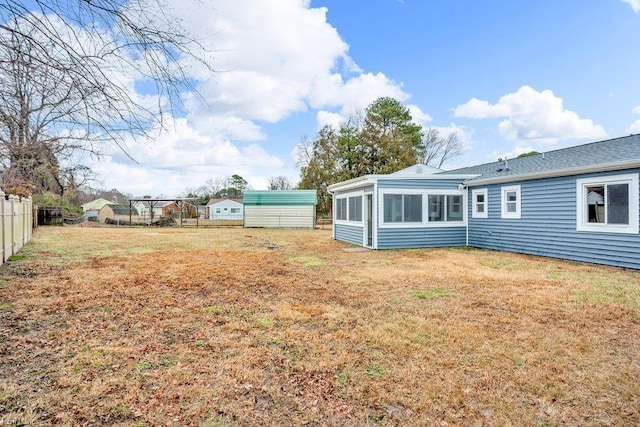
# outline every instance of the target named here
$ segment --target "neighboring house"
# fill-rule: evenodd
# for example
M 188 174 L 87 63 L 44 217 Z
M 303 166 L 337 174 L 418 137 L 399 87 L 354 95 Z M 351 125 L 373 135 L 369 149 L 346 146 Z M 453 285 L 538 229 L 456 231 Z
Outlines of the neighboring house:
M 242 200 L 236 199 L 224 199 L 216 198 L 209 201 L 207 205 L 208 213 L 208 218 L 212 220 L 224 220 L 243 221 L 243 207 Z
M 244 227 L 285 228 L 315 228 L 317 195 L 315 190 L 274 190 L 272 191 L 248 191 L 244 193 L 243 201 L 244 207 Z
M 173 201 L 169 201 L 165 202 L 161 202 L 157 205 L 161 208 L 162 212 L 161 216 L 166 217 L 179 218 L 181 213 L 181 209 L 177 203 Z
M 163 211 L 162 206 L 167 202 L 162 202 L 141 200 L 137 200 L 132 203 L 133 208 L 135 208 L 139 215 L 139 221 L 144 222 L 158 221 L 163 215 Z
M 97 222 L 100 209 L 104 206 L 108 204 L 114 204 L 114 202 L 108 200 L 103 198 L 98 198 L 98 199 L 91 201 L 81 205 L 81 207 L 88 221 L 89 220 L 93 220 Z
M 433 172 L 420 165 L 389 175 L 370 175 L 331 185 L 329 189 L 334 198 L 334 238 L 374 249 L 449 246 L 468 246 L 501 250 L 640 269 L 640 191 L 638 182 L 640 171 L 640 134 L 557 150 L 541 154 L 469 167 L 445 172 Z
M 141 200 L 137 200 L 132 202 L 132 207 L 135 208 L 138 213 L 139 217 L 139 221 L 144 222 L 151 222 L 151 215 L 152 209 L 150 203 L 146 201 Z M 154 215 L 154 220 L 160 219 L 161 213 L 161 208 L 159 211 L 159 215 L 156 215 L 156 211 L 153 209 Z
M 99 222 L 104 223 L 107 218 L 111 220 L 127 222 L 131 221 L 134 222 L 138 222 L 139 220 L 137 209 L 133 208 L 130 210 L 129 205 L 123 205 L 109 204 L 102 207 L 99 212 Z

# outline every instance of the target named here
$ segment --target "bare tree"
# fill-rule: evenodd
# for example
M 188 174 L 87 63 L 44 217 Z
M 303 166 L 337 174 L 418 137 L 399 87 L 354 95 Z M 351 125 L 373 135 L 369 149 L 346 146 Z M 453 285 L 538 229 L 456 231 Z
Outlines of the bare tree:
M 430 128 L 423 137 L 418 152 L 418 159 L 420 163 L 433 166 L 439 169 L 448 161 L 459 155 L 462 149 L 462 142 L 456 132 L 451 132 L 444 138 L 437 129 Z
M 296 186 L 295 182 L 292 178 L 285 176 L 276 176 L 274 177 L 270 177 L 268 183 L 268 190 L 293 190 Z
M 295 147 L 295 163 L 297 168 L 302 169 L 308 166 L 312 159 L 314 154 L 314 140 L 306 135 L 303 135 L 300 140 L 300 141 Z
M 84 144 L 91 139 L 87 133 L 61 126 L 60 122 L 72 120 L 81 113 L 83 96 L 87 101 L 91 94 L 80 95 L 73 84 L 67 84 L 59 71 L 31 61 L 32 49 L 28 43 L 23 43 L 14 34 L 10 34 L 8 39 L 1 39 L 0 48 L 0 164 L 5 190 L 20 187 L 20 183 L 30 182 L 34 191 L 53 191 L 62 195 L 66 187 L 65 183 L 78 182 L 77 174 L 88 177 L 86 168 L 73 163 L 73 155 L 76 150 L 81 148 L 91 151 L 91 147 Z
M 28 2 L 17 0 L 4 0 L 0 5 L 0 160 L 3 170 L 3 181 L 31 180 L 38 187 L 46 184 L 33 170 L 55 181 L 61 166 L 70 167 L 78 163 L 78 151 L 99 155 L 103 151 L 105 142 L 113 143 L 129 155 L 125 141 L 131 137 L 151 137 L 150 131 L 162 126 L 163 112 L 179 108 L 181 91 L 192 86 L 181 61 L 188 56 L 211 69 L 199 56 L 204 51 L 170 15 L 170 8 L 161 0 L 35 0 Z M 135 84 L 144 85 L 147 96 L 139 96 Z
M 211 198 L 218 197 L 218 195 L 224 192 L 229 186 L 230 178 L 228 177 L 219 177 L 215 178 L 211 178 L 206 181 L 204 186 L 207 192 Z

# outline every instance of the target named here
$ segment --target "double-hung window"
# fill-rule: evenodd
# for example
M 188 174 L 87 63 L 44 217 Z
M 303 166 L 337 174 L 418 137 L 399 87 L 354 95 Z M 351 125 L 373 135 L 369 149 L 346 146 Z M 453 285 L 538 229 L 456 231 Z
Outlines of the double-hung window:
M 488 218 L 488 193 L 486 188 L 482 189 L 476 189 L 472 190 L 472 218 Z
M 576 231 L 606 232 L 639 234 L 638 222 L 638 174 L 626 174 L 622 175 L 580 179 L 576 180 Z
M 501 187 L 501 218 L 517 219 L 521 218 L 521 189 L 519 185 L 514 186 L 509 186 Z

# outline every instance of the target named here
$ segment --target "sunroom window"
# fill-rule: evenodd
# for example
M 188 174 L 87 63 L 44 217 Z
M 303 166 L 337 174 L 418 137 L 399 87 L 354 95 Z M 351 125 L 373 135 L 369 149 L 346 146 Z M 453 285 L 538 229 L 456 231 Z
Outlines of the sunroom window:
M 336 213 L 336 220 L 339 221 L 346 221 L 347 219 L 347 198 L 337 198 L 336 201 L 335 211 Z
M 335 205 L 335 221 L 356 222 L 362 222 L 362 197 L 360 193 L 359 195 L 342 195 L 336 198 Z
M 348 221 L 358 222 L 362 221 L 362 197 L 360 196 L 348 197 Z
M 385 223 L 422 222 L 422 195 L 418 194 L 384 194 L 383 199 L 383 205 L 384 215 L 383 219 Z
M 463 221 L 462 196 L 460 195 L 445 195 L 431 194 L 428 196 L 429 212 L 429 222 Z

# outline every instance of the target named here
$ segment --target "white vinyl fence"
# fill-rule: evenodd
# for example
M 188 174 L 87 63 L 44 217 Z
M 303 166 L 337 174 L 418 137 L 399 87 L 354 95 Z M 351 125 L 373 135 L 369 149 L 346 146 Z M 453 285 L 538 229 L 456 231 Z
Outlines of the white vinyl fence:
M 33 207 L 31 198 L 19 198 L 18 196 L 10 195 L 6 199 L 4 192 L 0 191 L 0 213 L 2 220 L 0 223 L 0 232 L 2 239 L 2 254 L 1 263 L 7 261 L 9 257 L 17 253 L 25 244 L 31 240 L 33 223 Z

